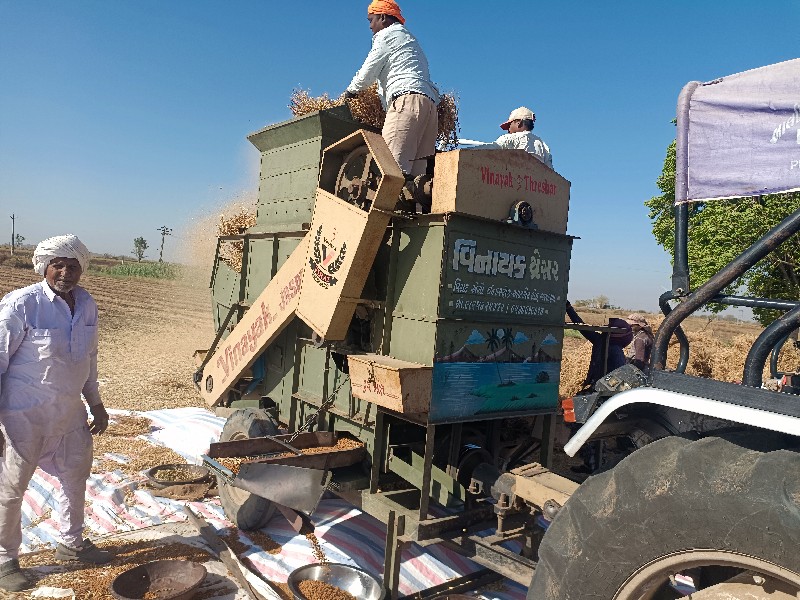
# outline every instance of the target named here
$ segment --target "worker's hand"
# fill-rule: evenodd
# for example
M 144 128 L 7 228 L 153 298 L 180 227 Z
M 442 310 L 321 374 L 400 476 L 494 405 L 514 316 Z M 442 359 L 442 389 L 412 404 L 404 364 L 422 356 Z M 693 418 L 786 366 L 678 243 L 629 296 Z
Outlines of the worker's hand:
M 350 99 L 357 97 L 357 94 L 348 90 L 346 90 L 342 95 L 342 96 L 345 100 Z
M 91 434 L 98 435 L 102 434 L 107 429 L 109 420 L 109 416 L 103 404 L 101 403 L 89 407 L 93 418 L 89 428 Z

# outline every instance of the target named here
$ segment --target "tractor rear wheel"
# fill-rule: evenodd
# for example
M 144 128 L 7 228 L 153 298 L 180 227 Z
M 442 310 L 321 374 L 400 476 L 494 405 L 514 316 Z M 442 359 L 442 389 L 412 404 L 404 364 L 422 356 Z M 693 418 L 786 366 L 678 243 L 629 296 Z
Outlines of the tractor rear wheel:
M 218 485 L 221 504 L 228 519 L 241 530 L 256 530 L 265 526 L 275 513 L 276 509 L 274 503 L 224 482 L 222 478 L 218 478 Z M 279 432 L 277 425 L 270 415 L 263 410 L 253 409 L 241 409 L 231 414 L 224 425 L 220 439 L 221 442 L 232 441 L 261 437 L 268 435 L 275 435 Z
M 678 597 L 673 588 L 688 580 L 697 591 L 691 598 L 800 598 L 800 478 L 800 454 L 789 450 L 755 451 L 723 438 L 707 438 L 692 442 L 672 436 L 655 442 L 629 455 L 612 470 L 586 480 L 564 506 L 550 525 L 539 549 L 539 561 L 527 596 L 528 600 L 659 600 Z M 741 596 L 742 585 L 755 595 Z

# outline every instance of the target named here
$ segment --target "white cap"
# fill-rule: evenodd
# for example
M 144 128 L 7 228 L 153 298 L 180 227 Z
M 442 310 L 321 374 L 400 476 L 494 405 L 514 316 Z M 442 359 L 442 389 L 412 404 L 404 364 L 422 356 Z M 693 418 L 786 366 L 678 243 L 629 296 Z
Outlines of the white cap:
M 526 119 L 533 121 L 536 119 L 535 114 L 529 109 L 525 107 L 520 107 L 512 111 L 507 121 L 500 125 L 501 129 L 508 130 L 512 121 Z

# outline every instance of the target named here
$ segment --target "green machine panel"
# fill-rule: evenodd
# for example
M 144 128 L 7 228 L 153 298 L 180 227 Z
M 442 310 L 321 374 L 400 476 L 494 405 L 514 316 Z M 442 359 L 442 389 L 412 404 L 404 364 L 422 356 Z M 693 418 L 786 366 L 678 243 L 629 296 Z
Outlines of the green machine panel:
M 319 175 L 320 162 L 324 148 L 365 126 L 354 121 L 347 105 L 312 113 L 267 127 L 247 137 L 261 153 L 261 162 L 256 231 L 278 226 L 291 230 L 310 222 Z
M 502 315 L 505 320 L 516 323 L 563 323 L 571 247 L 571 238 L 563 235 L 490 222 L 479 222 L 475 219 L 452 214 L 447 223 L 446 254 L 443 266 L 443 285 L 439 315 L 444 318 L 496 318 Z
M 392 313 L 389 356 L 433 366 L 433 386 L 428 420 L 433 423 L 457 422 L 512 415 L 527 415 L 554 411 L 557 405 L 563 338 L 563 310 L 567 293 L 572 237 L 453 213 L 422 217 L 411 223 L 397 223 L 392 248 L 394 287 L 387 303 Z

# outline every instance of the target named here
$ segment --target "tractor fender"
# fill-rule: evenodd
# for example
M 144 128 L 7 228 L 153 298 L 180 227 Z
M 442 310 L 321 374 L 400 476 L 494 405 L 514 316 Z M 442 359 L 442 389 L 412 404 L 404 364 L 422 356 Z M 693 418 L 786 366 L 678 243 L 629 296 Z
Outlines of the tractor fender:
M 641 387 L 616 394 L 604 402 L 564 446 L 565 453 L 573 457 L 607 418 L 620 408 L 637 404 L 647 404 L 683 410 L 702 415 L 722 419 L 736 423 L 791 435 L 800 435 L 800 418 L 789 416 L 755 408 L 667 390 L 645 387 Z

